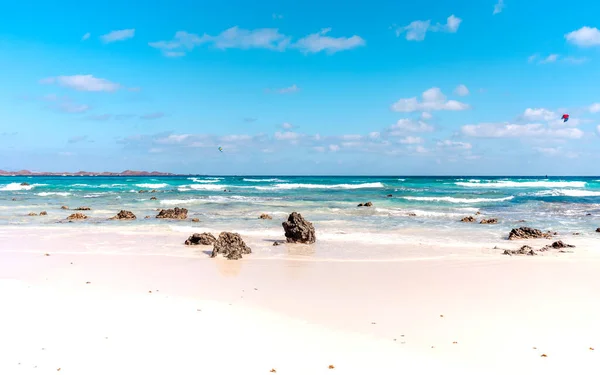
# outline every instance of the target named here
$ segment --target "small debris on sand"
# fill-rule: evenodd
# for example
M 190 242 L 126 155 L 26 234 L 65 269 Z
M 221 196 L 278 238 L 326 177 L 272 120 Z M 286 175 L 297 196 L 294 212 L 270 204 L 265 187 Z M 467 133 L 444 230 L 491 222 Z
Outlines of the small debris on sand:
M 443 316 L 445 315 L 440 315 L 441 318 L 445 317 Z
M 275 369 L 271 369 L 270 372 L 272 373 L 276 373 L 276 370 Z
M 547 355 L 546 354 L 542 354 L 541 357 L 547 357 Z
M 47 253 L 43 254 L 46 256 L 50 256 L 51 255 Z
M 589 348 L 590 351 L 594 351 L 595 349 L 592 347 Z
M 91 284 L 91 282 L 87 281 L 86 284 Z
M 333 365 L 329 365 L 328 369 L 329 368 L 330 369 L 334 369 L 335 367 Z
M 458 344 L 458 342 L 456 341 L 454 341 L 453 344 Z

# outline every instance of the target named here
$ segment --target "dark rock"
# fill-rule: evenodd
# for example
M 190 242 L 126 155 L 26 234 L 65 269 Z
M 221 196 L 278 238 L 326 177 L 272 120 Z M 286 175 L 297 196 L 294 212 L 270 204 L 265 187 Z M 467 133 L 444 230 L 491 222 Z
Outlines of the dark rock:
M 200 222 L 199 218 L 192 218 L 191 221 L 194 222 Z
M 283 244 L 286 242 L 280 241 L 274 241 L 273 244 L 273 246 L 278 246 Z
M 526 245 L 525 245 L 520 248 L 516 250 L 505 250 L 503 254 L 508 255 L 537 255 L 535 251 L 530 246 Z
M 524 220 L 519 220 L 516 222 L 527 222 Z
M 138 193 L 146 193 L 149 191 L 147 190 L 139 190 Z
M 81 213 L 74 213 L 67 217 L 67 220 L 80 220 L 87 219 L 87 216 Z
M 24 182 L 19 185 L 23 186 L 30 186 L 30 184 L 26 182 Z
M 600 227 L 596 229 L 596 232 L 600 232 Z
M 66 210 L 70 209 L 67 207 L 69 206 L 63 206 L 65 205 L 61 206 L 61 209 Z
M 371 207 L 373 206 L 372 202 L 365 202 L 367 203 L 362 203 L 358 204 L 358 207 Z
M 475 215 L 480 215 L 481 214 L 480 211 L 477 211 Z
M 149 219 L 152 217 L 150 216 L 145 216 L 144 219 Z
M 39 216 L 35 213 L 33 212 L 31 212 L 27 214 L 29 215 L 27 216 Z
M 174 219 L 183 220 L 187 218 L 188 210 L 184 208 L 180 208 L 176 207 L 173 209 L 161 209 L 159 213 L 156 217 L 156 218 L 163 219 Z
M 214 245 L 211 257 L 216 257 L 217 254 L 222 254 L 228 259 L 233 260 L 237 260 L 242 258 L 242 254 L 250 254 L 251 250 L 244 242 L 240 235 L 236 233 L 226 232 L 222 232 L 219 236 Z
M 281 223 L 285 232 L 285 236 L 288 243 L 306 243 L 311 244 L 315 242 L 316 240 L 315 230 L 313 224 L 303 218 L 300 214 L 296 212 L 292 212 L 289 216 L 286 222 Z
M 508 239 L 511 240 L 526 239 L 545 238 L 549 238 L 553 235 L 549 232 L 543 232 L 537 229 L 526 227 L 521 227 L 519 228 L 513 228 L 509 234 Z
M 17 201 L 17 198 L 14 198 L 13 196 L 12 201 Z
M 592 214 L 591 213 L 587 213 L 586 216 L 592 216 Z
M 89 207 L 78 207 L 73 210 L 80 211 L 89 211 L 92 209 Z
M 393 195 L 392 194 L 388 194 L 387 197 L 393 197 Z
M 497 224 L 498 222 L 499 221 L 495 218 L 492 218 L 488 219 L 482 219 L 480 223 L 481 224 Z
M 157 191 L 158 190 L 153 190 L 149 193 L 156 193 Z
M 269 215 L 264 213 L 259 216 L 259 219 L 267 220 L 271 220 L 273 218 Z
M 121 210 L 117 215 L 111 218 L 111 219 L 116 220 L 134 220 L 137 218 L 136 217 L 131 211 Z
M 574 245 L 566 244 L 559 240 L 552 243 L 550 246 L 551 247 L 554 249 L 570 248 L 574 248 L 575 247 Z
M 47 214 L 47 212 L 45 211 L 43 211 L 38 214 L 41 216 L 46 216 Z
M 411 212 L 407 214 L 407 215 L 411 217 L 415 217 L 418 216 L 414 213 Z
M 198 233 L 194 233 L 193 235 L 188 238 L 185 242 L 185 245 L 212 245 L 217 241 L 215 237 L 210 233 L 204 233 L 200 234 Z
M 463 222 L 474 222 L 476 221 L 474 217 L 472 216 L 467 216 L 469 217 L 465 217 L 459 221 Z
M 157 198 L 153 196 L 153 197 L 150 198 L 150 200 L 157 200 Z
M 580 235 L 580 233 L 579 232 L 576 232 L 572 233 L 572 235 Z

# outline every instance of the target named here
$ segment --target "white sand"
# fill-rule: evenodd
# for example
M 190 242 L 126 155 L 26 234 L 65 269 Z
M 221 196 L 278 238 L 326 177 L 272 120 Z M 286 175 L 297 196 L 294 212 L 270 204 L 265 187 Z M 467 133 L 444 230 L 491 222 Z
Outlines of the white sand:
M 127 255 L 119 255 L 121 242 L 112 241 L 105 234 L 72 236 L 73 247 L 65 249 L 60 231 L 23 250 L 19 237 L 4 233 L 0 243 L 0 374 L 57 374 L 104 374 L 268 374 L 273 367 L 280 374 L 599 374 L 600 370 L 600 256 L 589 249 L 582 255 L 577 253 L 530 257 L 510 257 L 493 254 L 456 254 L 445 259 L 436 259 L 424 249 L 422 259 L 387 262 L 344 262 L 252 259 L 252 254 L 239 262 L 207 258 L 200 248 L 183 248 L 176 258 L 129 248 Z M 102 255 L 91 251 L 96 247 L 102 248 Z

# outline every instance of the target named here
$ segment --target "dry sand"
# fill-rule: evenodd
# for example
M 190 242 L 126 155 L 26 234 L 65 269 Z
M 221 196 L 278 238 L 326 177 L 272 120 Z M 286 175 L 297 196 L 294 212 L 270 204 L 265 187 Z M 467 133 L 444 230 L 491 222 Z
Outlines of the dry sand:
M 190 249 L 187 257 L 146 254 L 119 255 L 119 243 L 86 235 L 87 247 L 102 246 L 103 254 L 78 252 L 76 241 L 69 250 L 50 239 L 29 251 L 21 248 L 16 237 L 4 236 L 0 243 L 0 374 L 233 374 L 267 374 L 274 368 L 277 374 L 580 374 L 600 374 L 600 257 L 591 250 L 583 257 L 576 253 L 534 257 L 511 257 L 494 254 L 458 254 L 438 260 L 424 252 L 422 259 L 377 262 L 253 259 L 251 254 L 240 261 L 207 258 L 200 248 Z

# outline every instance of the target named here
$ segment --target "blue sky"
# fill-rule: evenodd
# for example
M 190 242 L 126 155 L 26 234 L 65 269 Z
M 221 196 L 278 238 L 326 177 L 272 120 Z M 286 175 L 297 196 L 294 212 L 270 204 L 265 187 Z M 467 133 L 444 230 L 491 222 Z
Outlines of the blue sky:
M 144 4 L 110 1 L 93 4 L 70 1 L 29 1 L 3 5 L 0 26 L 0 169 L 25 169 L 54 171 L 143 169 L 188 173 L 230 174 L 599 174 L 600 68 L 599 2 L 574 0 L 566 7 L 559 1 L 474 0 L 402 2 L 398 1 L 344 2 L 231 1 L 221 4 L 199 1 L 149 1 Z M 568 123 L 559 121 L 564 111 L 572 116 Z

